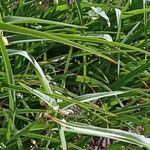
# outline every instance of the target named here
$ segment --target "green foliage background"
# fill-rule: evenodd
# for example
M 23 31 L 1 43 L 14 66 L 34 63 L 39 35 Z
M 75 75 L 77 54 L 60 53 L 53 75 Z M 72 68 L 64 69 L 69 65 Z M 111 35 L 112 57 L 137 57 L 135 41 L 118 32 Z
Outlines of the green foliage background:
M 25 149 L 38 150 L 57 150 L 62 149 L 93 150 L 97 147 L 98 150 L 105 149 L 113 150 L 142 149 L 150 149 L 150 119 L 150 63 L 149 58 L 150 54 L 149 47 L 150 49 L 149 39 L 150 31 L 149 26 L 150 22 L 149 15 L 150 9 L 148 0 L 139 1 L 135 0 L 70 0 L 66 1 L 62 0 L 58 1 L 42 0 L 1 0 L 0 3 L 0 47 L 1 51 L 0 56 L 0 104 L 1 108 L 0 113 L 0 149 L 21 150 Z

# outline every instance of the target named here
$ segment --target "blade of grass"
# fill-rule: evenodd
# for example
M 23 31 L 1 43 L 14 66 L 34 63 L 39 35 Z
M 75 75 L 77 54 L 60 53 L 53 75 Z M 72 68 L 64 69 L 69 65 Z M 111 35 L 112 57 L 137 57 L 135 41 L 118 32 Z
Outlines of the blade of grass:
M 142 146 L 148 149 L 150 149 L 150 139 L 144 137 L 144 136 L 128 132 L 121 130 L 115 129 L 111 129 L 101 128 L 89 125 L 79 123 L 75 123 L 75 122 L 70 123 L 63 121 L 60 120 L 51 116 L 50 116 L 52 120 L 58 123 L 63 126 L 64 126 L 65 130 L 65 131 L 69 132 L 73 132 L 78 134 L 82 134 L 96 136 L 110 138 L 125 142 L 133 144 L 140 146 Z
M 87 27 L 75 25 L 65 23 L 61 22 L 52 21 L 48 20 L 38 19 L 30 17 L 26 17 L 12 16 L 6 16 L 2 18 L 4 22 L 11 24 L 17 24 L 28 23 L 32 23 L 47 24 L 52 24 L 60 26 L 64 26 L 76 28 L 81 28 L 86 29 Z
M 145 64 L 138 67 L 132 71 L 125 75 L 117 81 L 112 84 L 110 88 L 114 90 L 116 90 L 125 85 L 138 75 L 150 67 L 150 61 L 148 62 L 145 63 Z
M 12 71 L 10 62 L 8 54 L 2 38 L 2 36 L 0 33 L 0 47 L 3 60 L 3 62 L 5 67 L 6 75 L 7 83 L 10 84 L 14 85 L 14 80 Z M 13 129 L 13 125 L 15 112 L 15 103 L 16 99 L 15 94 L 15 90 L 10 90 L 9 88 L 8 92 L 9 96 L 9 108 L 12 113 L 9 114 L 11 114 L 8 121 L 7 133 L 6 134 L 6 139 L 9 140 L 11 135 L 11 130 Z
M 49 85 L 49 82 L 43 72 L 43 71 L 37 62 L 32 56 L 32 55 L 29 54 L 25 51 L 20 50 L 16 50 L 8 49 L 8 52 L 10 56 L 13 55 L 20 55 L 28 59 L 36 69 L 41 77 L 38 78 L 41 79 L 41 84 L 42 84 L 45 91 L 45 92 L 50 93 L 52 93 L 52 91 Z
M 65 38 L 66 38 L 70 40 L 77 41 L 83 41 L 87 42 L 98 43 L 106 45 L 113 47 L 121 47 L 126 49 L 130 49 L 136 52 L 136 51 L 139 52 L 144 53 L 150 55 L 150 52 L 148 52 L 140 48 L 129 45 L 122 43 L 117 42 L 113 42 L 98 38 L 91 37 L 89 36 L 84 36 L 76 35 L 70 34 L 72 35 L 67 34 L 57 33 L 53 33 L 51 34 L 59 36 Z M 111 54 L 111 51 L 110 52 Z
M 146 12 L 144 12 L 144 32 L 145 40 L 144 38 L 145 42 L 144 40 L 145 44 L 145 49 L 147 52 L 148 46 L 148 13 Z M 148 7 L 147 2 L 148 4 L 148 0 L 143 0 L 143 9 L 146 9 Z M 145 63 L 147 60 L 147 56 L 145 53 Z
M 9 51 L 9 55 L 15 55 L 17 54 L 22 56 L 28 59 L 33 65 L 36 69 L 38 73 L 37 73 L 39 76 L 39 80 L 41 81 L 41 85 L 42 84 L 44 89 L 46 93 L 52 94 L 53 93 L 49 85 L 49 82 L 43 72 L 43 71 L 35 59 L 29 54 L 25 51 L 11 50 L 9 48 L 8 53 Z M 53 108 L 57 107 L 57 103 L 56 103 L 55 99 L 51 99 L 51 103 Z
M 101 119 L 107 122 L 108 122 L 108 120 L 96 113 L 91 110 L 92 108 L 93 110 L 93 107 L 90 105 L 79 101 L 74 99 L 68 98 L 62 95 L 58 94 L 49 94 L 49 96 L 45 94 L 40 91 L 36 90 L 21 83 L 20 84 L 27 90 L 28 90 L 33 94 L 40 98 L 39 100 L 43 100 L 51 107 L 52 107 L 51 103 L 50 99 L 51 101 L 51 98 L 55 98 L 58 99 L 68 102 L 72 104 L 72 103 L 77 105 L 91 113 L 95 115 Z M 97 112 L 98 111 L 102 113 L 108 114 L 109 115 L 113 115 L 113 116 L 115 115 L 108 112 L 98 108 L 94 108 Z M 59 110 L 58 106 L 57 108 L 57 112 Z M 56 112 L 56 107 L 54 109 Z
M 16 25 L 12 25 L 4 23 L 0 23 L 0 29 L 10 32 L 19 33 L 33 36 L 41 38 L 48 39 L 55 42 L 61 43 L 74 47 L 78 48 L 83 50 L 94 54 L 99 56 L 112 62 L 117 63 L 114 60 L 109 57 L 108 56 L 104 55 L 97 50 L 92 49 L 84 46 L 78 43 L 76 43 L 72 41 L 66 40 L 68 39 L 63 38 L 47 33 L 38 31 L 31 29 L 26 28 L 17 26 Z
M 59 108 L 54 100 L 55 99 L 53 99 L 39 91 L 29 87 L 22 83 L 20 83 L 21 86 L 25 88 L 25 89 L 29 91 L 35 95 L 41 99 L 39 100 L 42 100 L 51 107 L 55 110 L 59 110 L 57 109 Z
M 133 16 L 142 14 L 150 12 L 150 8 L 147 8 L 143 9 L 138 9 L 126 12 L 123 12 L 123 14 L 122 18 L 124 19 L 129 18 Z
M 123 92 L 119 91 L 114 91 L 110 92 L 103 92 L 95 93 L 87 94 L 80 96 L 78 96 L 74 99 L 79 100 L 83 102 L 89 102 L 97 100 L 101 98 L 107 97 L 114 96 L 126 93 L 126 91 Z
M 71 60 L 71 56 L 73 51 L 73 47 L 70 47 L 70 48 L 67 59 L 64 71 L 64 77 L 62 79 L 62 85 L 65 89 L 66 81 L 66 77 L 69 66 L 70 60 Z
M 64 128 L 64 127 L 60 125 L 60 128 L 57 129 L 59 129 L 59 133 L 61 141 L 62 147 L 63 150 L 67 150 L 67 146 L 65 137 Z

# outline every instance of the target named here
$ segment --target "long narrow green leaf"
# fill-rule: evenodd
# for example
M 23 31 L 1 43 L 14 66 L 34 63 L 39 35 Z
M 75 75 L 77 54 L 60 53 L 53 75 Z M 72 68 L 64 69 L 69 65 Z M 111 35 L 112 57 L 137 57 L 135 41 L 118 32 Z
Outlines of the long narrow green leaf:
M 11 32 L 24 34 L 33 36 L 46 39 L 56 42 L 61 43 L 75 47 L 91 53 L 97 55 L 106 59 L 112 62 L 116 63 L 116 61 L 115 61 L 109 57 L 105 55 L 104 55 L 97 50 L 86 47 L 78 43 L 72 42 L 74 41 L 69 41 L 69 40 L 56 36 L 51 34 L 39 31 L 37 31 L 35 30 L 22 27 L 21 27 L 14 25 L 4 23 L 0 23 L 0 29 L 7 31 L 7 32 Z
M 49 85 L 49 82 L 45 76 L 42 69 L 41 68 L 35 59 L 29 54 L 25 51 L 19 50 L 14 50 L 8 49 L 9 56 L 10 55 L 20 55 L 28 59 L 33 65 L 36 69 L 40 75 L 41 77 L 38 78 L 41 79 L 43 87 L 44 87 L 45 92 L 50 93 L 52 93 L 52 91 Z
M 20 82 L 21 86 L 22 86 L 31 93 L 35 95 L 41 99 L 39 100 L 42 100 L 55 110 L 58 110 L 59 108 L 59 106 L 58 105 L 54 105 L 52 100 L 50 99 L 53 98 L 54 98 L 66 101 L 70 103 L 76 104 L 77 105 L 93 114 L 107 122 L 109 122 L 106 119 L 98 114 L 97 114 L 89 109 L 93 109 L 93 107 L 91 105 L 83 103 L 83 102 L 78 101 L 74 99 L 75 100 L 66 97 L 62 95 L 56 94 L 50 94 L 49 96 L 39 91 L 25 85 L 21 83 Z M 113 114 L 108 112 L 100 109 L 99 108 L 96 108 L 94 109 L 100 112 L 103 113 L 113 116 L 115 115 Z
M 98 43 L 114 47 L 114 46 L 119 47 L 121 47 L 127 49 L 131 49 L 131 50 L 143 53 L 150 55 L 150 52 L 148 52 L 140 48 L 129 45 L 123 43 L 115 42 L 107 41 L 103 39 L 97 38 L 92 37 L 88 36 L 72 35 L 74 34 L 69 35 L 69 34 L 56 33 L 52 33 L 53 35 L 60 36 L 60 37 L 69 39 L 70 40 L 77 41 L 81 40 L 79 41 L 84 41 L 92 43 Z
M 107 120 L 98 114 L 93 112 L 92 110 L 94 109 L 94 110 L 99 112 L 102 113 L 107 114 L 111 116 L 115 116 L 115 114 L 113 114 L 105 110 L 101 109 L 98 107 L 97 108 L 95 104 L 93 107 L 93 105 L 81 102 L 75 99 L 68 98 L 62 95 L 58 94 L 51 94 L 50 97 L 60 99 L 69 103 L 68 104 L 70 107 L 70 104 L 75 104 L 85 110 L 86 110 L 94 115 L 97 115 L 97 117 L 101 118 L 106 121 Z
M 144 9 L 138 9 L 126 12 L 124 12 L 122 17 L 123 19 L 128 18 L 133 16 L 142 14 L 150 12 L 150 8 L 146 8 Z
M 49 85 L 49 82 L 44 74 L 42 69 L 34 58 L 29 54 L 25 51 L 11 50 L 9 48 L 8 53 L 9 51 L 9 55 L 17 55 L 15 54 L 20 55 L 28 59 L 33 65 L 36 69 L 39 75 L 40 75 L 39 79 L 40 79 L 42 85 L 43 85 L 45 92 L 51 94 L 53 93 Z M 52 103 L 53 101 L 52 107 L 55 107 L 57 105 L 55 99 L 51 99 Z
M 75 25 L 65 23 L 61 22 L 52 21 L 48 20 L 38 19 L 30 17 L 26 17 L 14 16 L 5 16 L 3 19 L 4 22 L 11 24 L 17 24 L 28 23 L 32 23 L 47 24 L 53 24 L 61 26 L 65 26 L 77 28 L 84 28 L 86 29 L 87 27 Z
M 3 60 L 4 65 L 5 67 L 7 82 L 9 84 L 14 84 L 13 74 L 12 71 L 10 62 L 9 57 L 7 53 L 7 51 L 2 38 L 2 36 L 0 33 L 0 47 Z M 7 140 L 9 140 L 11 135 L 11 131 L 13 127 L 14 117 L 15 97 L 15 90 L 10 90 L 10 89 L 8 90 L 9 96 L 9 108 L 12 113 L 12 114 L 9 118 L 8 122 L 8 126 L 6 136 Z
M 150 139 L 144 137 L 144 136 L 136 134 L 121 130 L 117 129 L 111 129 L 101 128 L 89 125 L 84 124 L 76 123 L 75 122 L 69 123 L 65 121 L 62 121 L 53 117 L 52 118 L 53 120 L 58 123 L 62 126 L 64 126 L 64 130 L 68 132 L 73 132 L 78 134 L 82 134 L 94 136 L 104 137 L 113 139 L 129 143 L 144 147 L 148 149 L 150 149 Z
M 60 143 L 60 140 L 56 139 L 57 138 L 52 138 L 48 136 L 43 135 L 35 133 L 34 133 L 29 132 L 24 134 L 21 136 L 29 137 L 27 138 L 32 138 L 44 140 L 51 141 L 58 144 Z
M 150 61 L 148 62 L 147 62 L 143 65 L 138 67 L 134 70 L 125 75 L 117 81 L 111 85 L 111 89 L 116 90 L 120 88 L 120 87 L 125 85 L 138 75 L 150 67 Z
M 59 107 L 57 106 L 56 101 L 45 94 L 43 94 L 43 93 L 39 91 L 29 87 L 24 84 L 20 83 L 20 85 L 33 94 L 40 98 L 40 100 L 42 100 L 51 107 L 55 110 L 58 110 Z
M 65 137 L 64 128 L 63 126 L 60 126 L 59 133 L 61 141 L 62 147 L 63 150 L 67 150 L 67 145 Z
M 121 95 L 119 94 L 127 93 L 125 92 L 117 91 L 114 91 L 110 92 L 103 92 L 95 93 L 87 94 L 80 96 L 76 97 L 76 99 L 81 101 L 84 102 L 89 102 L 97 100 L 101 98 L 107 97 Z

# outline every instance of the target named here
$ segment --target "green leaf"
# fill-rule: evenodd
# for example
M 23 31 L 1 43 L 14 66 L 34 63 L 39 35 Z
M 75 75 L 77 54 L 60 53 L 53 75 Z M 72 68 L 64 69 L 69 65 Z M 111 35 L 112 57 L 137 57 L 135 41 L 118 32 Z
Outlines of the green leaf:
M 94 49 L 89 48 L 78 43 L 76 43 L 72 41 L 67 40 L 67 39 L 56 36 L 55 35 L 35 30 L 22 27 L 21 27 L 14 25 L 4 23 L 0 23 L 0 29 L 4 30 L 8 32 L 11 32 L 24 34 L 34 36 L 40 38 L 42 38 L 50 40 L 54 42 L 62 43 L 67 45 L 75 47 L 91 53 L 97 55 L 110 61 L 116 63 L 114 60 L 107 56 Z
M 128 143 L 134 144 L 140 146 L 142 146 L 148 149 L 150 149 L 150 139 L 144 137 L 144 136 L 133 133 L 132 133 L 125 131 L 117 129 L 111 129 L 101 128 L 90 125 L 83 124 L 79 123 L 74 123 L 76 122 L 69 123 L 65 121 L 62 121 L 53 117 L 52 118 L 53 120 L 58 123 L 62 126 L 63 126 L 65 131 L 69 132 L 73 132 L 73 133 L 89 135 L 94 136 L 109 138 L 121 141 Z
M 145 64 L 138 67 L 127 74 L 125 75 L 117 81 L 111 85 L 111 89 L 116 90 L 125 85 L 131 81 L 132 81 L 133 77 L 134 78 L 144 71 L 150 67 L 150 61 L 148 62 L 145 63 Z
M 50 93 L 52 93 L 52 91 L 49 85 L 49 82 L 43 72 L 43 71 L 35 59 L 29 54 L 25 51 L 19 50 L 14 50 L 8 49 L 9 56 L 10 55 L 20 55 L 28 59 L 36 69 L 39 75 L 40 75 L 39 79 L 40 79 L 42 84 L 45 91 L 45 92 Z
M 133 16 L 142 14 L 150 12 L 150 8 L 146 8 L 144 9 L 138 9 L 126 12 L 123 12 L 122 18 L 124 19 L 129 18 Z
M 26 84 L 21 83 L 19 84 L 31 93 L 35 95 L 41 99 L 39 100 L 42 100 L 55 110 L 58 110 L 59 107 L 54 99 L 51 98 L 47 95 L 39 91 L 25 85 Z
M 111 92 L 103 92 L 95 93 L 87 94 L 80 96 L 76 97 L 75 99 L 79 100 L 83 102 L 89 102 L 97 100 L 101 98 L 107 97 L 121 95 L 119 94 L 127 93 L 124 91 L 125 92 L 117 91 L 113 91 Z
M 0 47 L 2 56 L 5 69 L 6 73 L 6 77 L 8 85 L 9 84 L 13 84 L 14 86 L 14 80 L 11 66 L 8 54 L 5 46 L 3 40 L 1 33 L 0 34 Z M 10 113 L 11 115 L 9 116 L 8 123 L 7 131 L 6 136 L 7 140 L 9 140 L 11 135 L 11 131 L 13 127 L 14 115 L 15 103 L 16 99 L 15 94 L 15 90 L 8 89 L 10 90 L 8 90 L 9 100 L 9 108 L 12 113 Z
M 48 20 L 38 19 L 31 17 L 27 17 L 13 16 L 5 16 L 4 18 L 3 16 L 3 21 L 10 24 L 16 24 L 29 23 L 33 23 L 38 24 L 36 23 L 43 24 L 47 24 L 51 25 L 52 24 L 60 26 L 63 26 L 77 28 L 81 28 L 86 29 L 87 27 L 75 25 L 65 23 L 61 22 L 52 21 Z

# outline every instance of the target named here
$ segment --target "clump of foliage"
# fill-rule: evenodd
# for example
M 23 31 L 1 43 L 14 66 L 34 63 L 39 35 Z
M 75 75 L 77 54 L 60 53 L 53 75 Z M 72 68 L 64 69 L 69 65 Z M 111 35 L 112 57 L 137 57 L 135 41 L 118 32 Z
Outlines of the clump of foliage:
M 66 1 L 62 0 L 58 1 L 42 0 L 0 0 L 0 48 L 1 52 L 0 57 L 0 103 L 1 107 L 0 114 L 0 149 L 19 149 L 46 150 L 71 149 L 82 150 L 107 149 L 111 150 L 144 149 L 150 149 L 150 141 L 149 137 L 150 133 L 150 101 L 150 63 L 149 59 L 150 53 L 149 37 L 150 33 L 149 26 L 149 0 L 140 1 L 132 0 L 70 0 Z

